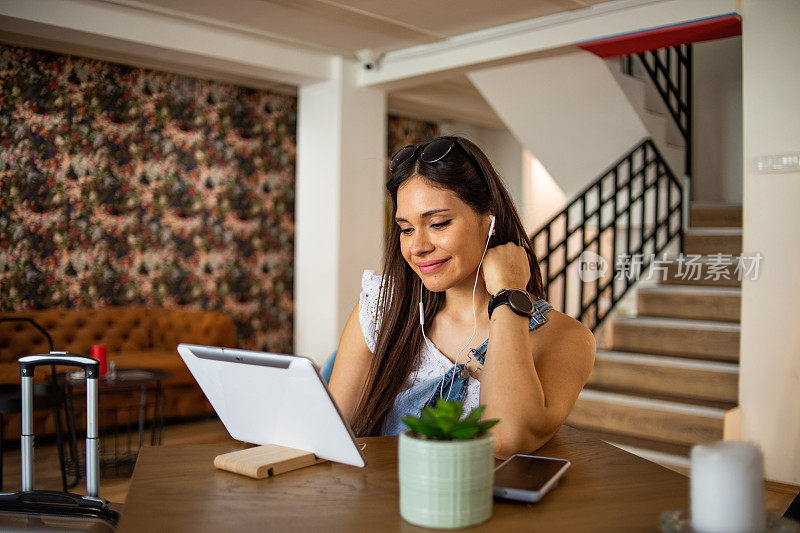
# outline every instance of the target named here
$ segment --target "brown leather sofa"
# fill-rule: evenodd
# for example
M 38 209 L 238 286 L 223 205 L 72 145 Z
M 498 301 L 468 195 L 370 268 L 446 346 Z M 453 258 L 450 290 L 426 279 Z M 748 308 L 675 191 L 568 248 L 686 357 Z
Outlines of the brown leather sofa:
M 0 313 L 0 317 L 31 317 L 52 336 L 55 349 L 89 356 L 92 344 L 106 344 L 109 362 L 114 361 L 117 367 L 139 367 L 161 369 L 171 372 L 172 377 L 163 383 L 166 400 L 166 417 L 170 419 L 194 417 L 214 413 L 210 405 L 178 354 L 175 346 L 182 342 L 217 346 L 236 347 L 236 337 L 233 321 L 224 313 L 212 311 L 197 311 L 131 306 L 97 309 L 54 309 Z M 18 360 L 19 356 L 49 352 L 49 346 L 43 335 L 27 322 L 1 322 L 0 327 L 0 383 L 20 383 Z M 5 439 L 19 435 L 19 418 L 15 416 L 4 417 Z M 53 433 L 51 415 L 37 412 L 37 419 L 44 418 L 43 422 L 34 421 L 37 433 Z M 36 381 L 45 381 L 49 368 L 37 370 Z

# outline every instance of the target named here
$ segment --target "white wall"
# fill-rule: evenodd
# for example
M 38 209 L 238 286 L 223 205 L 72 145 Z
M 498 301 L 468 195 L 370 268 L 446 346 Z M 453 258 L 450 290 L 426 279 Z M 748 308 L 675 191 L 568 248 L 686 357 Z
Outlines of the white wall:
M 502 129 L 483 127 L 456 121 L 444 121 L 439 123 L 440 135 L 448 135 L 461 136 L 470 140 L 480 147 L 484 152 L 503 181 L 521 217 L 523 210 L 523 147 L 510 131 Z
M 487 133 L 484 137 L 484 151 L 493 163 L 497 171 L 503 178 L 504 183 L 519 213 L 521 213 L 523 201 L 522 189 L 523 171 L 523 147 L 508 129 L 486 129 Z
M 568 198 L 592 181 L 609 165 L 648 135 L 646 128 L 602 59 L 585 50 L 575 49 L 569 52 L 544 58 L 470 72 L 468 76 L 515 136 L 547 169 Z
M 760 252 L 764 257 L 758 281 L 743 281 L 742 288 L 741 352 L 739 393 L 742 416 L 741 422 L 742 438 L 758 443 L 764 452 L 766 478 L 789 483 L 800 483 L 800 326 L 800 308 L 797 301 L 800 296 L 800 214 L 800 171 L 778 174 L 758 173 L 754 166 L 754 158 L 763 155 L 800 151 L 800 73 L 796 67 L 800 62 L 800 2 L 793 0 L 742 0 L 743 32 L 742 36 L 744 185 L 743 190 L 744 229 L 743 248 L 745 253 Z
M 530 235 L 538 229 L 565 206 L 567 199 L 562 188 L 558 185 L 547 170 L 535 156 L 525 149 L 523 153 L 523 210 L 521 214 L 526 231 Z
M 355 87 L 357 64 L 352 61 L 335 58 L 332 80 L 300 87 L 298 93 L 297 158 L 296 188 L 295 309 L 294 337 L 295 352 L 321 362 L 336 348 L 347 317 L 357 301 L 363 269 L 378 269 L 382 252 L 383 210 L 383 187 L 386 152 L 386 97 L 381 89 Z
M 693 154 L 692 199 L 696 201 L 742 203 L 742 64 L 741 36 L 696 43 L 693 48 Z

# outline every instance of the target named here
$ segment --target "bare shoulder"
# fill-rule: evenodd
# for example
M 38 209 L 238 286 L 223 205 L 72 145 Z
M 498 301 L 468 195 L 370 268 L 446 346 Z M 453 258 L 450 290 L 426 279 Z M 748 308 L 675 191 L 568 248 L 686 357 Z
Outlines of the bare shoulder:
M 593 363 L 596 349 L 595 337 L 591 330 L 581 322 L 557 310 L 553 309 L 546 314 L 547 322 L 531 332 L 534 344 L 534 357 L 547 352 L 560 352 L 567 350 L 573 354 L 577 352 L 583 355 Z
M 582 323 L 570 316 L 555 309 L 553 309 L 546 313 L 547 322 L 535 331 L 545 332 L 546 331 L 558 331 L 559 333 L 572 332 L 577 332 L 582 331 L 591 335 L 591 330 Z

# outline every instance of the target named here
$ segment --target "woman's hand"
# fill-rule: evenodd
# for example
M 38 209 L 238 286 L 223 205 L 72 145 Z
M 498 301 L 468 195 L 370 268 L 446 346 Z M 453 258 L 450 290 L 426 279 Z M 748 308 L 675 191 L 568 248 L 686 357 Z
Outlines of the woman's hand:
M 517 288 L 525 290 L 531 275 L 527 253 L 523 247 L 511 243 L 507 243 L 489 249 L 484 258 L 482 269 L 487 291 L 493 296 L 505 288 Z

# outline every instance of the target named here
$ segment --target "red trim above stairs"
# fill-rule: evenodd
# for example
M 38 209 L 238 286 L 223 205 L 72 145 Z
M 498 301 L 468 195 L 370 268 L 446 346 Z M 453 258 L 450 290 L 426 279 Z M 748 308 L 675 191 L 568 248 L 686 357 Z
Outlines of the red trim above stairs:
M 645 51 L 684 44 L 718 39 L 732 36 L 741 35 L 741 16 L 735 13 L 688 22 L 631 33 L 612 36 L 579 43 L 578 47 L 591 52 L 603 58 L 640 53 Z

